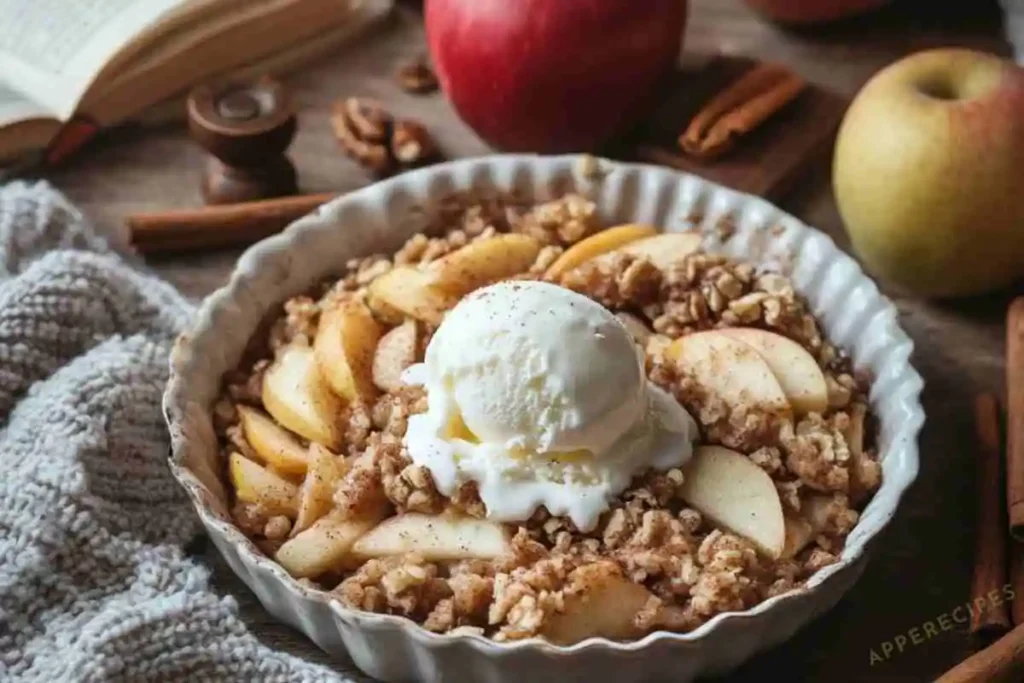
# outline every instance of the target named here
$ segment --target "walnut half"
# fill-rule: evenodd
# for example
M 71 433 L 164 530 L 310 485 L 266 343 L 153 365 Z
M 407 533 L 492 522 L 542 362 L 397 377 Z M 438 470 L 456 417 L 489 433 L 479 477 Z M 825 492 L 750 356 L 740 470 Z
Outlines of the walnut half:
M 393 161 L 390 154 L 389 143 L 393 121 L 389 113 L 376 101 L 354 98 L 348 98 L 335 103 L 331 118 L 331 123 L 336 137 L 344 152 L 376 174 L 381 176 L 389 174 L 393 169 Z
M 439 157 L 438 149 L 429 131 L 415 120 L 396 120 L 378 101 L 362 98 L 345 98 L 334 105 L 331 121 L 335 135 L 344 152 L 379 177 L 384 177 L 401 170 L 417 167 L 436 161 Z

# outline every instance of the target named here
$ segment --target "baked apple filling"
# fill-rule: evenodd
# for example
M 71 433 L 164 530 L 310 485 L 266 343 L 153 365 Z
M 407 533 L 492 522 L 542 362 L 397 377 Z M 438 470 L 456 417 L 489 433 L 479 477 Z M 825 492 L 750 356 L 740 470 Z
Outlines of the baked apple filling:
M 571 194 L 533 207 L 504 197 L 461 197 L 438 208 L 434 227 L 410 239 L 399 252 L 352 261 L 341 277 L 289 302 L 264 337 L 253 341 L 257 354 L 228 379 L 214 415 L 234 496 L 233 519 L 263 552 L 312 589 L 325 590 L 354 609 L 402 615 L 435 632 L 473 631 L 500 641 L 540 636 L 561 645 L 596 636 L 631 640 L 654 630 L 689 631 L 720 612 L 743 610 L 796 587 L 838 557 L 862 507 L 880 484 L 881 470 L 871 444 L 865 381 L 854 377 L 847 356 L 822 337 L 819 325 L 785 276 L 707 251 L 698 232 L 662 233 L 647 225 L 602 226 L 589 199 Z

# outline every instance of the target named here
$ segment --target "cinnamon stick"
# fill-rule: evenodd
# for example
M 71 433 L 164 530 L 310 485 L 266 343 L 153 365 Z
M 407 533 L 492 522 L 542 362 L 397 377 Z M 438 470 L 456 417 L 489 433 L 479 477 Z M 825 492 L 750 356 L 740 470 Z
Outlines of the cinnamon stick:
M 997 641 L 951 669 L 936 681 L 936 683 L 1018 683 L 1024 679 L 1024 624 L 1016 627 Z
M 1010 554 L 1009 584 L 1012 590 L 1011 611 L 1012 622 L 1015 626 L 1024 624 L 1024 544 L 1010 539 L 1009 556 Z
M 970 632 L 976 634 L 992 635 L 1004 632 L 1011 627 L 1008 605 L 1003 598 L 1003 590 L 1007 583 L 1007 540 L 1003 524 L 1002 445 L 998 399 L 992 394 L 982 394 L 977 397 L 975 407 L 975 423 L 978 445 L 976 455 L 977 489 L 976 540 L 975 561 L 971 593 L 972 603 Z
M 1024 297 L 1018 297 L 1011 303 L 1007 315 L 1006 350 L 1007 420 L 1006 428 L 1007 440 L 1007 498 L 1010 533 L 1017 541 L 1024 541 Z
M 139 252 L 149 254 L 242 245 L 252 243 L 281 230 L 295 220 L 311 212 L 324 203 L 336 197 L 334 193 L 326 193 L 203 207 L 191 210 L 141 213 L 126 217 L 126 224 L 130 232 L 132 244 Z
M 796 97 L 806 86 L 806 82 L 794 73 L 779 64 L 758 64 L 735 82 L 708 102 L 695 116 L 679 138 L 678 143 L 682 150 L 700 159 L 708 160 L 719 156 L 732 148 L 738 138 L 750 132 Z

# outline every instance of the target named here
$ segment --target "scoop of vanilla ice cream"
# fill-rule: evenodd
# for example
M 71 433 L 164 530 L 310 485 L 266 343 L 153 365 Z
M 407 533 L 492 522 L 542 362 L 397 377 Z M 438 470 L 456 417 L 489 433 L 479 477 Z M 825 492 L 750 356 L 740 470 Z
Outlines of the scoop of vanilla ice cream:
M 614 497 L 626 489 L 634 476 L 649 468 L 664 469 L 681 465 L 691 456 L 697 425 L 673 397 L 647 382 L 642 358 L 627 329 L 609 310 L 584 296 L 553 284 L 531 281 L 509 281 L 484 288 L 464 298 L 445 318 L 429 343 L 423 363 L 407 369 L 404 381 L 425 386 L 428 411 L 410 417 L 404 442 L 411 461 L 429 470 L 440 493 L 450 497 L 462 483 L 474 482 L 490 518 L 500 521 L 525 521 L 542 504 L 553 515 L 566 515 L 583 531 L 593 528 Z
M 491 286 L 468 296 L 451 311 L 430 342 L 425 359 L 427 387 L 446 387 L 470 433 L 482 442 L 500 444 L 510 451 L 604 453 L 645 409 L 644 370 L 632 338 L 623 325 L 600 304 L 564 288 L 543 282 L 512 281 Z

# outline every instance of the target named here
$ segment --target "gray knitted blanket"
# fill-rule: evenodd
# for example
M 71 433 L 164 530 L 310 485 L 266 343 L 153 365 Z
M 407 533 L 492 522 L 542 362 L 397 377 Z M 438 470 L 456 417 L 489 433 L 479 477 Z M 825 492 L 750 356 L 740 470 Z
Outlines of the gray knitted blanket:
M 199 533 L 198 519 L 167 468 L 168 440 L 160 408 L 171 341 L 188 321 L 192 306 L 169 286 L 118 254 L 59 194 L 44 184 L 15 183 L 0 187 L 0 681 L 351 681 L 355 678 L 267 647 L 247 630 L 234 599 L 212 591 L 207 570 L 183 551 L 185 545 Z

